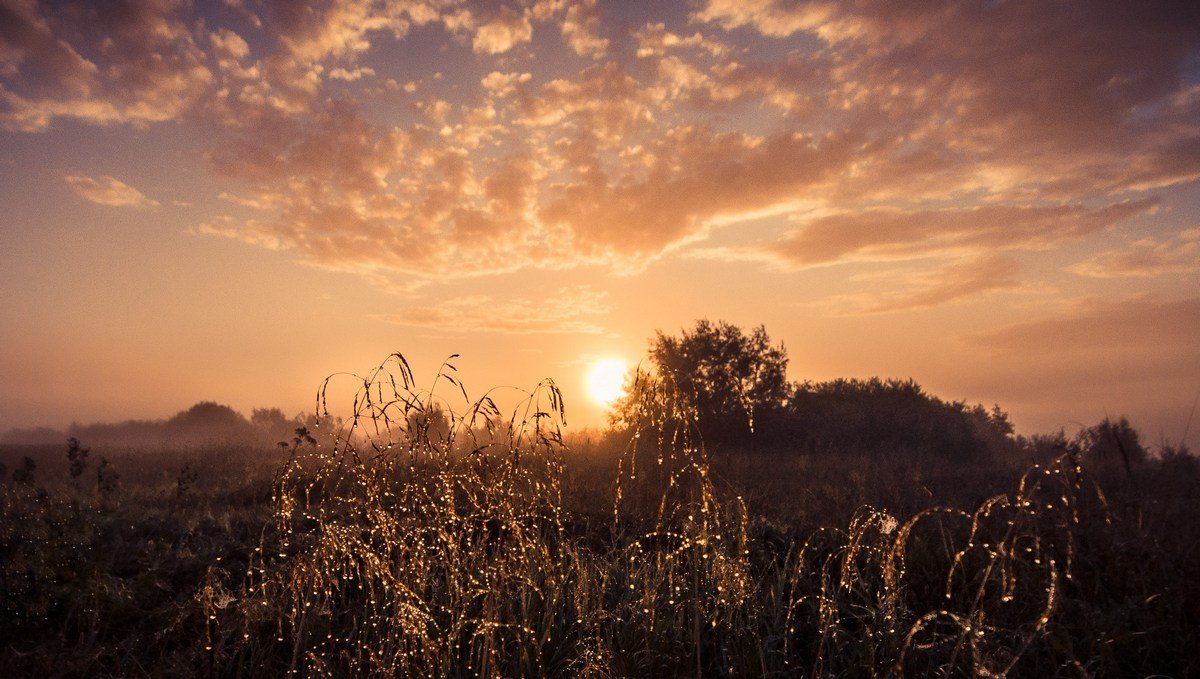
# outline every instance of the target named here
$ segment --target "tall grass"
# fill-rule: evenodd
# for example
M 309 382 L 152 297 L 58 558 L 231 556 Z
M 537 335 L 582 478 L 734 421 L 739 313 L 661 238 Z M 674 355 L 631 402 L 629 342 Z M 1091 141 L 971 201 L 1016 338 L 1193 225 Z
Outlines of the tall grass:
M 395 354 L 369 374 L 333 376 L 318 390 L 318 417 L 275 452 L 228 449 L 157 454 L 94 451 L 79 442 L 51 450 L 0 451 L 0 675 L 133 676 L 962 676 L 1186 676 L 1200 669 L 1199 465 L 1183 452 L 1131 467 L 1085 469 L 1071 448 L 1024 471 L 984 461 L 948 470 L 949 461 L 867 456 L 834 460 L 748 455 L 713 460 L 695 430 L 695 411 L 686 396 L 646 375 L 642 386 L 654 389 L 629 429 L 608 433 L 600 443 L 567 444 L 562 395 L 550 380 L 517 395 L 518 408 L 501 413 L 496 392 L 472 400 L 450 361 L 421 387 L 403 357 Z
M 238 595 L 241 637 L 234 656 L 291 672 L 448 675 L 456 673 L 513 674 L 559 665 L 574 639 L 555 634 L 568 627 L 562 616 L 583 617 L 588 599 L 588 582 L 578 576 L 583 567 L 564 535 L 561 492 L 563 407 L 558 387 L 547 380 L 526 395 L 519 417 L 503 420 L 491 396 L 483 396 L 460 414 L 438 396 L 438 387 L 449 386 L 465 394 L 450 363 L 444 364 L 429 389 L 419 389 L 404 358 L 397 353 L 367 376 L 338 376 L 360 384 L 344 427 L 316 436 L 299 429 L 289 460 L 275 480 L 275 540 L 261 545 Z M 318 397 L 319 414 L 328 416 L 327 380 Z M 262 640 L 277 642 L 263 649 Z
M 419 388 L 404 357 L 396 353 L 366 376 L 336 376 L 358 385 L 349 416 L 337 431 L 299 430 L 274 484 L 275 521 L 250 560 L 240 586 L 226 590 L 219 577 L 209 582 L 201 598 L 209 617 L 207 646 L 216 664 L 229 670 L 328 676 L 791 675 L 805 676 L 1087 674 L 1097 662 L 1055 632 L 1065 597 L 1074 595 L 1080 535 L 1108 525 L 1104 497 L 1072 455 L 1028 470 L 1013 493 L 993 497 L 973 511 L 934 506 L 906 519 L 864 507 L 844 529 L 826 527 L 807 537 L 765 530 L 740 496 L 719 491 L 688 400 L 674 393 L 648 402 L 628 437 L 611 483 L 612 512 L 606 526 L 564 503 L 563 401 L 556 386 L 547 380 L 525 394 L 514 414 L 503 416 L 491 393 L 471 402 L 450 361 L 440 367 L 430 388 Z M 457 412 L 439 390 L 450 390 L 470 404 Z M 328 416 L 329 380 L 318 393 L 318 412 Z

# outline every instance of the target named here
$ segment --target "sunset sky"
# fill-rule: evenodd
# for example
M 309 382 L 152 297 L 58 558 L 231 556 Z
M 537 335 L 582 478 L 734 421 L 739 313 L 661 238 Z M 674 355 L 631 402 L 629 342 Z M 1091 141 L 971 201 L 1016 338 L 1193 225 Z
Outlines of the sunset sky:
M 1077 428 L 1126 413 L 1151 443 L 1182 437 L 1200 382 L 1200 3 L 1144 1 L 804 2 L 764 0 L 460 2 L 122 1 L 89 3 L 0 1 L 0 428 L 168 416 L 200 400 L 301 411 L 326 373 L 367 369 L 397 349 L 425 376 L 453 352 L 469 390 L 555 378 L 565 392 L 570 425 L 600 425 L 604 412 L 582 389 L 589 367 L 604 358 L 637 362 L 657 328 L 674 334 L 703 317 L 765 328 L 788 348 L 791 378 L 912 377 L 941 398 L 1002 405 L 1024 433 Z

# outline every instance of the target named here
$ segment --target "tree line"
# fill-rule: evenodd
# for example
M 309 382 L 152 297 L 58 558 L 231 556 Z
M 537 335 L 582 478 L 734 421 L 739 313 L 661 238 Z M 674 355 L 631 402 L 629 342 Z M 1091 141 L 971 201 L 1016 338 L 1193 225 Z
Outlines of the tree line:
M 1015 434 L 1010 417 L 1000 407 L 945 400 L 928 393 L 913 379 L 838 379 L 821 382 L 787 380 L 788 357 L 784 345 L 773 343 L 762 325 L 747 332 L 724 321 L 701 320 L 675 337 L 659 331 L 650 343 L 646 366 L 630 376 L 625 396 L 615 404 L 610 423 L 615 430 L 630 429 L 675 409 L 689 410 L 695 431 L 711 453 L 732 450 L 771 450 L 814 455 L 885 455 L 918 454 L 958 460 L 978 460 L 1017 455 L 1041 456 L 1073 449 L 1101 461 L 1114 461 L 1128 467 L 1146 459 L 1147 451 L 1127 419 L 1105 420 L 1069 438 L 1063 434 L 1026 438 Z
M 308 424 L 312 417 L 307 415 L 289 417 L 277 408 L 255 408 L 248 419 L 230 406 L 211 401 L 201 401 L 169 418 L 152 420 L 130 420 L 114 423 L 72 424 L 64 430 L 44 427 L 28 429 L 14 429 L 4 434 L 0 442 L 11 444 L 59 444 L 68 438 L 84 441 L 91 445 L 112 446 L 157 447 L 239 444 L 274 445 L 280 441 L 290 439 L 295 429 Z

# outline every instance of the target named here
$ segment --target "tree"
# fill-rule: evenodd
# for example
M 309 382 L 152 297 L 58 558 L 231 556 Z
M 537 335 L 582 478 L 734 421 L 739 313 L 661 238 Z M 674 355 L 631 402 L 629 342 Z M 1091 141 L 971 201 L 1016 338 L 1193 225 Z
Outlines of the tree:
M 653 412 L 663 412 L 665 408 L 680 407 L 685 416 L 692 415 L 702 438 L 709 445 L 742 442 L 764 421 L 780 411 L 788 394 L 787 359 L 783 345 L 773 346 L 763 326 L 747 334 L 731 323 L 700 320 L 691 331 L 685 330 L 677 337 L 658 332 L 648 351 L 650 370 L 636 378 L 626 397 L 618 402 L 614 410 L 614 425 L 634 425 Z
M 869 455 L 914 454 L 957 460 L 988 458 L 1011 454 L 1017 445 L 1009 417 L 1000 409 L 943 400 L 925 392 L 916 381 L 874 378 L 791 383 L 785 378 L 788 361 L 783 345 L 773 345 L 762 325 L 748 333 L 728 323 L 703 320 L 675 337 L 658 332 L 650 344 L 647 370 L 640 371 L 614 409 L 612 425 L 658 429 L 670 437 L 684 427 L 697 432 L 709 447 L 775 449 L 804 454 Z
M 280 408 L 257 408 L 252 410 L 250 423 L 254 428 L 261 443 L 272 444 L 288 440 L 299 425 L 295 418 L 288 418 Z
M 1120 417 L 1116 422 L 1107 417 L 1101 422 L 1080 432 L 1076 439 L 1086 461 L 1096 464 L 1106 464 L 1120 460 L 1128 474 L 1132 474 L 1132 465 L 1144 462 L 1148 456 L 1140 440 L 1138 433 L 1132 426 L 1126 417 Z
M 864 453 L 879 455 L 899 453 L 923 453 L 958 460 L 1010 452 L 1014 447 L 1012 423 L 998 406 L 988 411 L 982 405 L 970 406 L 962 402 L 947 402 L 927 393 L 914 380 L 876 379 L 840 379 L 818 383 L 806 382 L 796 385 L 789 400 L 778 437 L 790 447 L 806 452 L 841 454 Z
M 191 444 L 204 443 L 222 443 L 246 440 L 252 433 L 252 426 L 243 416 L 230 407 L 210 401 L 202 401 L 168 419 L 162 426 L 170 442 Z

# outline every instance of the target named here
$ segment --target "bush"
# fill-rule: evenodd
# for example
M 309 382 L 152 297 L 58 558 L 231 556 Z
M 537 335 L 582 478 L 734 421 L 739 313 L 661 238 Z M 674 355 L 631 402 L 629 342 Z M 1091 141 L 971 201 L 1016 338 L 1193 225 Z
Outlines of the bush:
M 969 407 L 961 402 L 948 403 L 924 392 L 916 382 L 874 378 L 867 380 L 842 379 L 821 383 L 803 383 L 795 387 L 776 435 L 779 441 L 805 452 L 828 454 L 875 454 L 922 453 L 945 459 L 964 460 L 995 456 L 1012 448 L 1013 428 L 1006 414 L 997 407 L 989 411 L 980 406 Z

